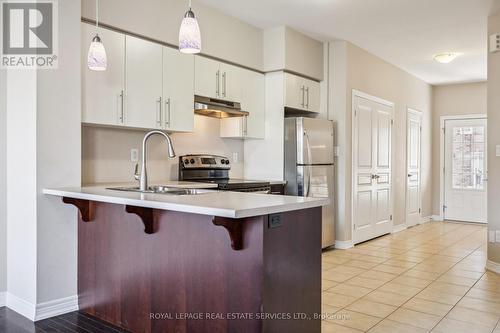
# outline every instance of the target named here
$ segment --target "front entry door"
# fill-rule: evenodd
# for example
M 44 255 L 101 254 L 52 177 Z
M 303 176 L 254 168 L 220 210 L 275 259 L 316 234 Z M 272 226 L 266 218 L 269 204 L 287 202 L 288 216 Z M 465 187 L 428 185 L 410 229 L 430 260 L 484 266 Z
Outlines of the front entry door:
M 353 180 L 353 221 L 354 227 L 353 242 L 356 244 L 391 232 L 393 227 L 392 214 L 392 199 L 391 186 L 392 182 L 391 169 L 391 140 L 393 107 L 373 101 L 369 99 L 356 96 L 354 100 L 354 108 L 353 129 L 354 133 L 353 150 L 353 171 L 354 175 Z
M 408 227 L 414 226 L 420 223 L 421 219 L 421 138 L 421 132 L 422 116 L 420 112 L 414 110 L 408 109 L 407 116 L 407 174 L 406 207 L 406 223 Z
M 445 169 L 444 218 L 450 220 L 485 223 L 487 222 L 487 157 L 486 153 L 487 119 L 471 119 L 445 120 Z

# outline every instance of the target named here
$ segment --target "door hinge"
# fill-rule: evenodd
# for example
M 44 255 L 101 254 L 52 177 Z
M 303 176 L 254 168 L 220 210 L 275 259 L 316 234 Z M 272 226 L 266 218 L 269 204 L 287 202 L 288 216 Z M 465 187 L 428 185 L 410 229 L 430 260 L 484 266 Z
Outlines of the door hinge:
M 355 109 L 354 111 L 354 115 L 356 118 L 357 114 L 357 109 Z
M 420 126 L 420 130 L 422 133 L 422 126 Z
M 446 131 L 446 130 L 443 126 L 442 130 L 445 135 Z
M 392 222 L 393 219 L 393 215 L 390 215 L 390 219 Z
M 419 208 L 419 215 L 421 212 L 421 208 Z
M 447 206 L 445 205 L 443 205 L 443 214 L 447 208 Z
M 392 118 L 391 120 L 391 125 L 395 124 L 394 123 L 394 120 Z

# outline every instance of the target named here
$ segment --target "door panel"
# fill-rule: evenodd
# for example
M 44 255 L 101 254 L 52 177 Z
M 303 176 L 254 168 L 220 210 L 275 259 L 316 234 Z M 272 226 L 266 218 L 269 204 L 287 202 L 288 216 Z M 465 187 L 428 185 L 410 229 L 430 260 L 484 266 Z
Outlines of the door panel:
M 297 123 L 298 146 L 297 159 L 297 164 L 333 164 L 334 160 L 333 151 L 333 122 L 320 119 L 302 118 L 298 118 Z
M 162 83 L 162 70 L 163 54 L 161 45 L 130 36 L 126 36 L 126 70 L 125 123 L 129 126 L 143 128 L 162 128 L 162 96 L 163 92 Z
M 391 170 L 392 153 L 391 148 L 392 139 L 391 137 L 393 108 L 361 97 L 355 97 L 354 102 L 353 137 L 354 177 L 357 181 L 354 185 L 353 221 L 354 227 L 353 242 L 358 243 L 383 235 L 392 231 L 392 200 L 391 187 L 392 183 Z
M 445 193 L 444 200 L 446 209 L 445 210 L 444 218 L 450 220 L 487 223 L 487 152 L 486 140 L 487 132 L 486 119 L 464 119 L 462 120 L 445 120 Z
M 330 198 L 331 204 L 322 208 L 322 225 L 323 230 L 322 243 L 323 248 L 333 245 L 335 240 L 334 227 L 334 174 L 334 165 L 317 165 L 315 166 L 299 166 L 297 167 L 299 195 L 314 198 Z
M 214 60 L 201 56 L 195 56 L 195 94 L 201 96 L 213 98 L 221 98 L 221 82 L 220 63 Z
M 163 47 L 163 98 L 164 106 L 163 127 L 168 130 L 189 132 L 193 131 L 194 123 L 194 111 L 193 107 L 194 101 L 194 56 L 181 53 L 177 50 L 167 47 Z
M 421 221 L 421 186 L 420 182 L 421 164 L 421 136 L 422 114 L 419 112 L 414 110 L 408 109 L 407 116 L 407 172 L 406 195 L 406 224 L 411 227 L 420 223 Z
M 88 69 L 87 62 L 87 57 L 88 47 L 82 48 L 82 122 L 89 123 L 109 125 L 123 125 L 123 93 L 125 89 L 125 35 L 105 29 L 101 29 L 99 33 L 106 47 L 106 51 L 108 62 L 108 66 L 106 71 L 92 71 Z M 82 40 L 90 42 L 95 35 L 96 29 L 94 25 L 82 23 Z

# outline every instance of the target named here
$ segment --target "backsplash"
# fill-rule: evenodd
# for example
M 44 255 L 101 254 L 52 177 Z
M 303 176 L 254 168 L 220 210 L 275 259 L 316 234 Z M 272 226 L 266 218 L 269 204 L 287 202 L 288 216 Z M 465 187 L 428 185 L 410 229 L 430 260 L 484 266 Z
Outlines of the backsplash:
M 82 184 L 118 182 L 134 182 L 133 177 L 135 162 L 131 162 L 131 149 L 139 149 L 139 162 L 141 157 L 142 141 L 146 131 L 137 131 L 125 129 L 118 129 L 94 127 L 82 127 Z M 231 178 L 243 178 L 243 162 L 244 146 L 242 140 L 224 139 L 219 138 L 220 123 L 218 119 L 199 116 L 195 116 L 194 133 L 176 133 L 171 135 L 177 156 L 194 153 L 194 154 L 203 153 L 220 155 L 229 157 L 232 163 Z M 150 138 L 148 145 L 148 176 L 151 182 L 178 179 L 178 157 L 169 160 L 167 153 L 167 145 L 160 136 Z M 238 162 L 233 161 L 233 153 L 238 153 Z

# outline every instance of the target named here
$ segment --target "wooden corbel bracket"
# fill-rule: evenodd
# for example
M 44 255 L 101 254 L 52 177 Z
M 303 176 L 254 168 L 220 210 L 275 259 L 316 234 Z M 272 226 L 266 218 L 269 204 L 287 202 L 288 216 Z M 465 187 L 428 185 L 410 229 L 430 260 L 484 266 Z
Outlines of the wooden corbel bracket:
M 212 221 L 214 225 L 224 227 L 228 231 L 231 241 L 231 245 L 232 249 L 237 251 L 243 249 L 243 221 L 238 219 L 234 219 L 219 217 L 213 217 Z
M 81 217 L 84 222 L 89 222 L 93 221 L 94 217 L 94 209 L 93 202 L 88 200 L 79 199 L 66 197 L 63 197 L 62 200 L 64 203 L 73 205 L 77 207 L 79 211 Z
M 126 212 L 138 215 L 141 219 L 144 225 L 144 232 L 147 234 L 152 234 L 156 232 L 157 231 L 156 224 L 154 217 L 153 209 L 151 208 L 140 207 L 134 206 L 126 205 Z

